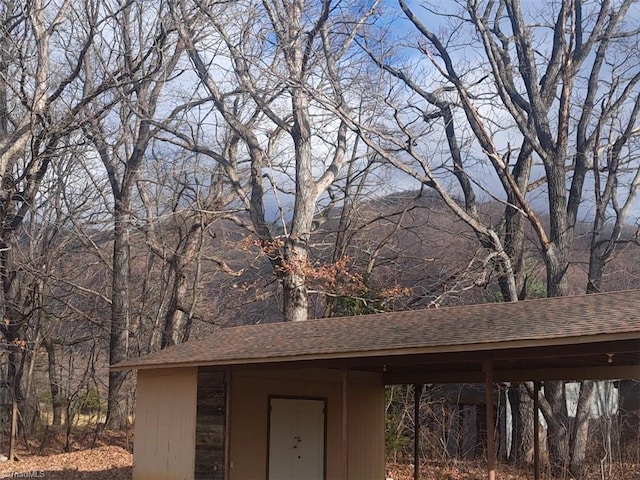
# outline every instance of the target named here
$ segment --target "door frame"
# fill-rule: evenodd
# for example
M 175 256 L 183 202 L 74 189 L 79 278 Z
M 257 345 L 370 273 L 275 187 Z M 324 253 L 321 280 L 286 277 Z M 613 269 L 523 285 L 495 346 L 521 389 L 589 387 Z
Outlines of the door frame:
M 267 447 L 265 479 L 269 480 L 269 475 L 271 444 L 271 403 L 272 399 L 296 400 L 323 401 L 324 416 L 323 429 L 323 480 L 327 480 L 327 432 L 328 404 L 327 397 L 306 396 L 284 395 L 269 394 L 267 401 L 267 436 L 266 434 Z

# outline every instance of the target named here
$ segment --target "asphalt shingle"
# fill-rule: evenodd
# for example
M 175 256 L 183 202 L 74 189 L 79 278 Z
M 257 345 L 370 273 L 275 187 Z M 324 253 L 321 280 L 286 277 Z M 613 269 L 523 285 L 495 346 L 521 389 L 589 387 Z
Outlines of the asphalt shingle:
M 533 341 L 557 343 L 563 339 L 571 344 L 598 337 L 625 334 L 627 338 L 638 338 L 640 347 L 640 290 L 578 296 L 531 300 L 515 303 L 496 303 L 323 319 L 300 322 L 284 322 L 229 328 L 205 339 L 192 341 L 138 358 L 131 359 L 114 366 L 119 369 L 153 368 L 163 366 L 196 365 L 216 365 L 301 360 L 319 358 L 346 358 L 358 355 L 369 356 L 432 351 L 439 352 L 495 348 L 511 348 L 520 344 Z

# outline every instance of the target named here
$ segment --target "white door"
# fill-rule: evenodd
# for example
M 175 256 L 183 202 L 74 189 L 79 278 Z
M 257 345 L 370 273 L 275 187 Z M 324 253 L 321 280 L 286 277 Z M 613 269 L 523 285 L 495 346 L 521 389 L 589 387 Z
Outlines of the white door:
M 270 402 L 269 433 L 269 469 L 268 480 L 323 480 L 324 476 L 325 414 L 325 402 L 321 400 L 272 398 Z

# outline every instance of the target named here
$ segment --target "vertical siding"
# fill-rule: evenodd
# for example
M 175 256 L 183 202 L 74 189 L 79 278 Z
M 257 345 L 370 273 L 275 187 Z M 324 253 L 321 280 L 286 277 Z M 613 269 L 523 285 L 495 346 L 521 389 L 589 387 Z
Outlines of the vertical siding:
M 361 480 L 384 479 L 385 466 L 384 407 L 384 385 L 350 384 L 349 389 L 348 410 L 349 432 L 349 480 Z
M 230 480 L 265 480 L 267 476 L 267 449 L 268 395 L 327 398 L 326 480 L 341 480 L 342 379 L 340 371 L 301 370 L 297 371 L 245 372 L 234 372 L 231 383 L 232 393 L 230 447 Z M 384 389 L 379 378 L 354 374 L 351 379 L 348 392 L 349 396 L 350 480 L 378 480 L 384 478 Z
M 174 369 L 142 370 L 138 372 L 135 428 L 134 461 L 133 480 L 181 480 L 192 479 L 194 474 L 197 383 L 197 368 L 175 368 Z

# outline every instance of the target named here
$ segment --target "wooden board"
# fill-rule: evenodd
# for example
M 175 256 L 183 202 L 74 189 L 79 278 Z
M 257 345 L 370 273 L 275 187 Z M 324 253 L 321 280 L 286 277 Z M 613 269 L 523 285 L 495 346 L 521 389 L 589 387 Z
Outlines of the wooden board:
M 224 465 L 226 398 L 226 384 L 223 372 L 210 370 L 205 367 L 199 367 L 198 372 L 197 406 L 196 423 L 195 480 L 224 480 Z

